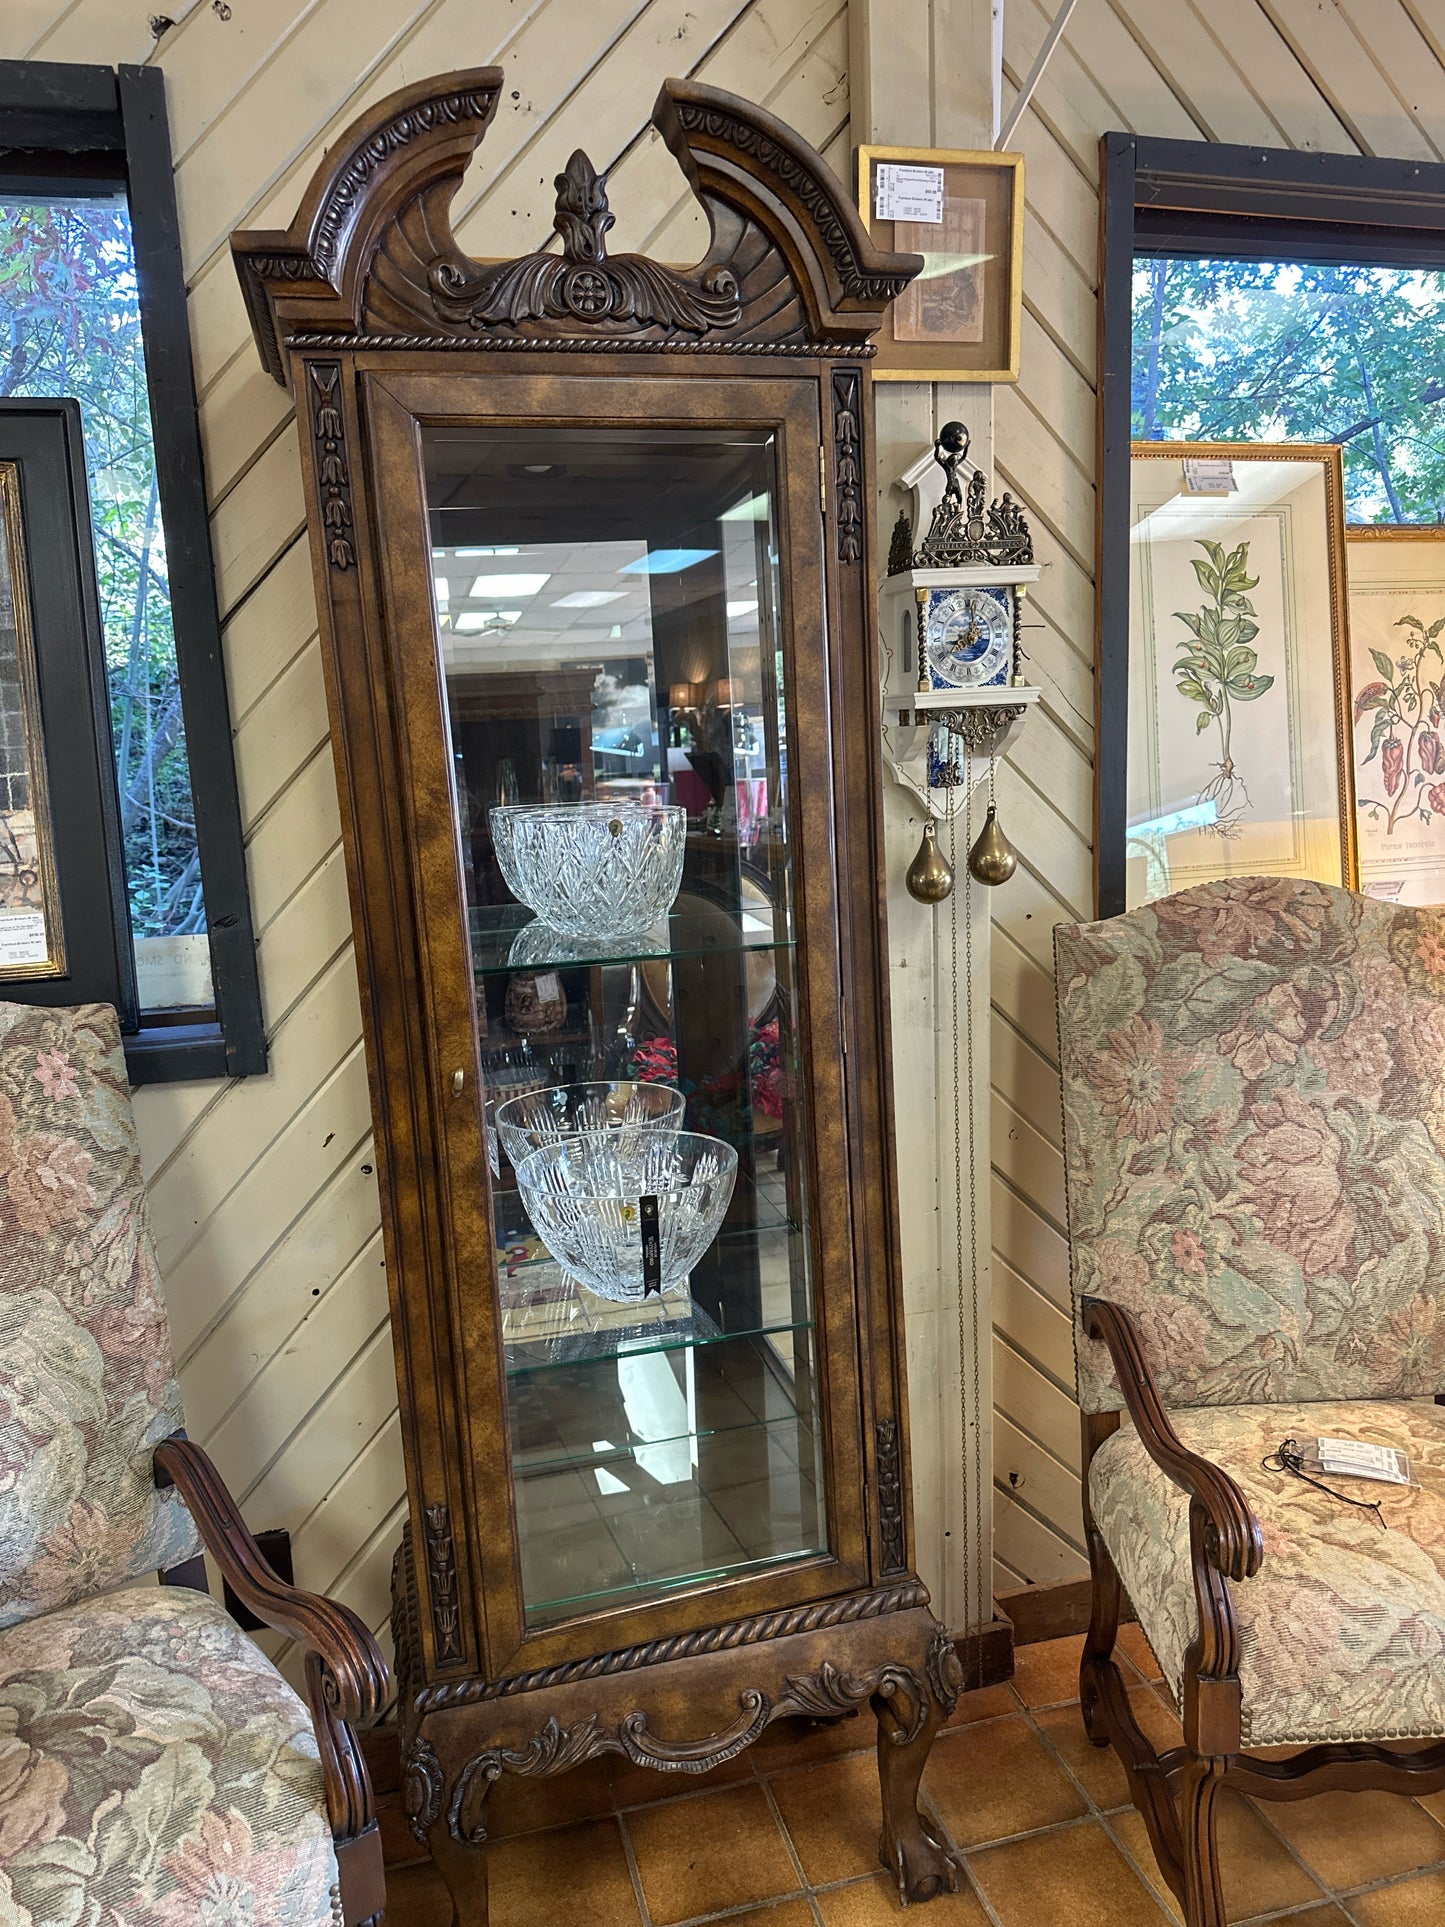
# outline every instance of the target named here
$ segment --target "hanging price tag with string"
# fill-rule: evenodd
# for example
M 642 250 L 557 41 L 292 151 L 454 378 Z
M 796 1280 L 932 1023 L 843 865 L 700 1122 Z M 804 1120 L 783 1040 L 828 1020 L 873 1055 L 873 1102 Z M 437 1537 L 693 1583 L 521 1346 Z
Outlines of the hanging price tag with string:
M 655 1194 L 640 1196 L 639 1206 L 644 1299 L 647 1295 L 661 1295 L 662 1288 L 659 1201 Z

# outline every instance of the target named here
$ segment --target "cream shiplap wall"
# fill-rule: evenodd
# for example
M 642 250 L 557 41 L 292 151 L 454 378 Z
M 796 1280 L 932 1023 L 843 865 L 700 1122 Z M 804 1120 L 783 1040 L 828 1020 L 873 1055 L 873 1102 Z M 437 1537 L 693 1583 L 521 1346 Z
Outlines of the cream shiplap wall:
M 167 82 L 238 763 L 272 1056 L 270 1075 L 235 1087 L 202 1085 L 142 1091 L 137 1104 L 189 1416 L 257 1524 L 291 1528 L 300 1578 L 350 1600 L 379 1628 L 404 1501 L 356 986 L 292 415 L 285 394 L 259 370 L 225 244 L 234 226 L 285 224 L 321 152 L 356 113 L 397 86 L 449 68 L 499 61 L 512 81 L 458 205 L 461 240 L 483 254 L 525 249 L 550 227 L 550 177 L 579 143 L 611 172 L 618 242 L 685 259 L 696 250 L 698 223 L 671 157 L 643 127 L 661 79 L 690 73 L 765 101 L 848 175 L 847 0 L 229 0 L 229 19 L 193 0 L 157 44 L 147 26 L 153 0 L 9 0 L 0 13 L 0 58 L 160 62 Z M 993 391 L 994 456 L 1000 480 L 1028 503 L 1045 569 L 1029 645 L 1045 699 L 1000 775 L 1000 810 L 1025 862 L 993 904 L 992 1133 L 996 1583 L 1001 1587 L 1083 1571 L 1051 982 L 1051 925 L 1091 909 L 1094 388 L 1098 135 L 1111 130 L 1387 154 L 1445 157 L 1445 0 L 1082 0 L 1017 138 L 1028 160 L 1023 381 Z M 1056 0 L 1005 0 L 1005 105 L 1033 61 Z M 934 2 L 932 60 L 945 76 L 968 9 Z
M 153 0 L 8 0 L 0 10 L 0 58 L 160 63 L 166 80 L 236 750 L 271 1055 L 270 1074 L 241 1084 L 161 1087 L 137 1094 L 144 1154 L 190 1428 L 214 1455 L 254 1527 L 289 1527 L 300 1581 L 350 1601 L 376 1629 L 386 1624 L 390 1562 L 404 1515 L 403 1479 L 358 998 L 293 418 L 287 395 L 260 371 L 226 244 L 234 227 L 285 225 L 326 145 L 365 107 L 398 87 L 448 69 L 499 62 L 511 77 L 495 122 L 457 203 L 458 234 L 475 251 L 499 255 L 532 247 L 551 229 L 552 177 L 579 144 L 610 174 L 618 244 L 696 256 L 698 224 L 677 167 L 646 123 L 661 80 L 687 74 L 762 99 L 847 170 L 846 0 L 229 0 L 225 20 L 209 0 L 171 8 L 177 22 L 156 42 L 147 25 Z
M 1095 364 L 1099 136 L 1107 131 L 1440 160 L 1445 157 L 1445 0 L 1082 0 L 1016 138 L 1028 161 L 1023 380 L 994 392 L 994 451 L 1001 480 L 1028 503 L 1046 572 L 1030 608 L 1044 625 L 1028 642 L 1046 698 L 1015 750 L 1000 809 L 1025 865 L 993 906 L 993 1291 L 995 1326 L 995 1584 L 1000 1588 L 1082 1574 L 1078 1421 L 1073 1399 L 1050 933 L 1054 921 L 1091 914 Z M 1006 0 L 1005 104 L 1031 67 L 1057 0 Z

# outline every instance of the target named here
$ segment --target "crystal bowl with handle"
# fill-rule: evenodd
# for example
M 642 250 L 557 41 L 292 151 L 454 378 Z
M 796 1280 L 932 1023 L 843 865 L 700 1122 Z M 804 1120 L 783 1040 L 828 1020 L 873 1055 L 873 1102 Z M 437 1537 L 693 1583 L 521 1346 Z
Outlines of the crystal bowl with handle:
M 685 1099 L 681 1091 L 662 1083 L 620 1079 L 561 1085 L 524 1094 L 497 1105 L 493 1122 L 500 1145 L 515 1168 L 533 1150 L 566 1136 L 603 1131 L 618 1133 L 621 1148 L 628 1149 L 641 1129 L 656 1128 L 678 1133 L 684 1121 Z
M 642 934 L 667 913 L 680 889 L 686 838 L 687 813 L 681 806 L 594 802 L 562 805 L 503 805 L 491 809 L 489 821 L 498 864 L 511 893 L 553 929 L 573 939 L 609 942 Z
M 641 1303 L 644 1298 L 641 1199 L 657 1197 L 663 1293 L 680 1286 L 714 1241 L 733 1193 L 738 1161 L 736 1149 L 711 1136 L 652 1127 L 625 1134 L 607 1131 L 567 1136 L 528 1153 L 516 1168 L 518 1187 L 535 1230 L 554 1257 L 595 1294 L 611 1301 Z

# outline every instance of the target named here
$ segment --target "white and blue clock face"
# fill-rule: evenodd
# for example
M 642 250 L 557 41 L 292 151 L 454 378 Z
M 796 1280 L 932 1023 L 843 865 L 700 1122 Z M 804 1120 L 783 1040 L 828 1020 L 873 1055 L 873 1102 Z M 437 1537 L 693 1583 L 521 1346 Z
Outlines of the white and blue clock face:
M 1012 589 L 978 585 L 930 592 L 925 618 L 926 648 L 930 678 L 933 688 L 978 688 L 1008 684 L 1012 671 L 1013 635 Z

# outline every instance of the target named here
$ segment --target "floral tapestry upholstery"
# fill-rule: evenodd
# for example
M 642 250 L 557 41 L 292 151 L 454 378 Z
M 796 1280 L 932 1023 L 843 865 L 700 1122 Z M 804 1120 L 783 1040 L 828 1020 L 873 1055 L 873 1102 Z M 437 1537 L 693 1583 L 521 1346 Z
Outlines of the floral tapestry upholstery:
M 152 1473 L 152 1447 L 184 1424 L 148 1220 L 133 1116 L 116 1016 L 104 1005 L 52 1010 L 0 1004 L 0 1628 L 176 1563 L 199 1548 L 194 1526 L 178 1495 L 156 1493 Z
M 1055 930 L 1068 1209 L 1075 1298 L 1102 1296 L 1131 1311 L 1166 1406 L 1419 1396 L 1445 1387 L 1445 913 L 1393 905 L 1312 882 L 1249 878 L 1202 885 L 1108 921 Z M 1104 1347 L 1076 1333 L 1078 1391 L 1086 1412 L 1122 1404 Z
M 1423 1400 L 1193 1408 L 1171 1414 L 1183 1444 L 1228 1471 L 1240 1485 L 1261 1526 L 1265 1557 L 1254 1579 L 1228 1583 L 1239 1628 L 1243 1741 L 1251 1746 L 1442 1735 L 1445 1728 L 1445 1409 Z M 1185 1653 L 1199 1621 L 1190 1575 L 1189 1498 L 1151 1461 L 1128 1422 L 1096 1451 L 1089 1474 L 1092 1513 L 1164 1673 L 1179 1697 Z M 1384 1522 L 1285 1473 L 1265 1471 L 1260 1462 L 1289 1437 L 1348 1437 L 1394 1446 L 1410 1455 L 1418 1490 L 1353 1479 L 1332 1481 L 1355 1497 L 1379 1500 Z
M 0 1920 L 8 1927 L 105 1927 L 122 1921 L 140 1927 L 333 1927 L 340 1919 L 337 1865 L 325 1808 L 322 1770 L 308 1709 L 217 1603 L 185 1588 L 136 1587 L 0 1631 Z

